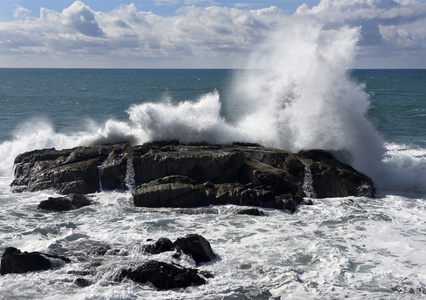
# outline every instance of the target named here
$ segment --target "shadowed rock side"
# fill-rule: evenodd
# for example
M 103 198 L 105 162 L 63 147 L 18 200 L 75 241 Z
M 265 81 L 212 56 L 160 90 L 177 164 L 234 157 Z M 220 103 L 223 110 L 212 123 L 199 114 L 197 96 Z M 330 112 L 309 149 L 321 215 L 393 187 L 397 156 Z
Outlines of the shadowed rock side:
M 1 261 L 1 275 L 12 273 L 24 273 L 34 271 L 38 271 L 52 269 L 57 268 L 61 266 L 66 263 L 72 262 L 67 258 L 62 256 L 50 255 L 45 253 L 35 252 L 22 252 L 16 248 L 10 247 L 5 250 L 2 256 Z
M 330 152 L 322 150 L 312 150 L 296 153 L 250 144 L 218 145 L 186 145 L 175 142 L 157 142 L 134 146 L 125 143 L 93 147 L 81 147 L 65 150 L 46 149 L 33 151 L 21 154 L 15 159 L 15 179 L 11 185 L 14 191 L 34 191 L 46 189 L 53 189 L 62 194 L 76 193 L 81 194 L 93 193 L 105 189 L 125 189 L 137 187 L 133 192 L 134 205 L 148 207 L 195 207 L 216 204 L 228 204 L 258 206 L 294 210 L 305 196 L 321 198 L 327 197 L 358 196 L 374 197 L 374 188 L 372 180 L 351 167 L 335 159 Z
M 209 262 L 217 257 L 216 256 L 213 251 L 210 244 L 203 236 L 196 234 L 189 234 L 182 238 L 178 238 L 174 243 L 174 246 L 179 250 L 191 256 L 196 263 L 199 264 L 203 262 Z

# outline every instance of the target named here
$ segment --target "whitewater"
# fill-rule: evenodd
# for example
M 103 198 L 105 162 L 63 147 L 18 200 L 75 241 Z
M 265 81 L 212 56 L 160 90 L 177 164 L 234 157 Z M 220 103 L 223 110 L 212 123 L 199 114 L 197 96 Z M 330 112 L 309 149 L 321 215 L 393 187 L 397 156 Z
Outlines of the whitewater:
M 359 36 L 358 29 L 345 27 L 338 30 L 326 30 L 320 27 L 295 26 L 289 30 L 271 35 L 250 57 L 246 69 L 227 73 L 226 88 L 221 83 L 209 90 L 191 88 L 190 92 L 179 92 L 179 99 L 173 97 L 183 86 L 183 75 L 196 79 L 185 85 L 202 86 L 203 71 L 182 72 L 177 80 L 151 71 L 150 80 L 168 81 L 158 95 L 149 89 L 147 99 L 139 100 L 140 95 L 124 90 L 125 82 L 119 82 L 126 72 L 137 75 L 134 71 L 116 71 L 115 86 L 109 90 L 121 95 L 118 103 L 130 103 L 124 107 L 90 92 L 101 82 L 93 76 L 76 89 L 71 100 L 59 93 L 74 87 L 56 78 L 65 88 L 55 93 L 59 85 L 40 80 L 34 82 L 41 99 L 53 93 L 59 102 L 43 104 L 43 112 L 14 124 L 13 117 L 23 116 L 22 105 L 15 104 L 7 89 L 13 83 L 1 82 L 2 115 L 4 119 L 0 143 L 0 207 L 0 251 L 12 246 L 25 251 L 51 252 L 69 257 L 74 262 L 56 270 L 23 274 L 11 274 L 0 277 L 0 299 L 192 299 L 364 299 L 368 298 L 405 299 L 422 298 L 426 293 L 426 177 L 426 159 L 424 89 L 420 93 L 412 120 L 420 120 L 411 125 L 393 117 L 388 129 L 411 126 L 400 138 L 378 130 L 377 116 L 372 113 L 371 100 L 384 90 L 367 91 L 366 81 L 354 79 L 351 69 Z M 314 206 L 301 205 L 295 213 L 265 209 L 266 217 L 234 216 L 236 207 L 229 205 L 195 210 L 190 213 L 175 209 L 150 209 L 134 207 L 131 196 L 132 183 L 130 171 L 128 191 L 103 191 L 91 195 L 95 205 L 64 213 L 50 213 L 37 210 L 37 203 L 56 193 L 49 191 L 15 194 L 10 191 L 14 157 L 25 151 L 54 147 L 58 149 L 127 141 L 135 144 L 173 138 L 185 143 L 198 142 L 220 143 L 249 142 L 293 151 L 316 149 L 338 150 L 342 159 L 372 178 L 377 188 L 377 199 L 355 197 L 324 199 L 312 199 Z M 141 252 L 142 245 L 165 236 L 173 240 L 189 233 L 200 233 L 210 242 L 219 259 L 199 267 L 215 275 L 206 285 L 183 290 L 159 291 L 150 285 L 142 285 L 127 281 L 117 284 L 112 280 L 123 266 L 132 266 L 152 258 Z M 82 271 L 89 271 L 84 277 L 94 284 L 84 288 L 78 287 L 75 280 Z M 101 257 L 93 254 L 98 247 L 108 247 L 112 252 Z M 185 266 L 195 267 L 194 261 L 185 256 L 179 263 Z M 26 106 L 34 105 L 33 95 L 27 95 Z M 155 259 L 172 261 L 166 254 L 159 254 Z M 386 89 L 391 90 L 394 83 L 389 79 Z M 409 109 L 400 103 L 400 114 Z M 29 83 L 22 78 L 22 86 Z M 53 119 L 45 116 L 61 115 Z

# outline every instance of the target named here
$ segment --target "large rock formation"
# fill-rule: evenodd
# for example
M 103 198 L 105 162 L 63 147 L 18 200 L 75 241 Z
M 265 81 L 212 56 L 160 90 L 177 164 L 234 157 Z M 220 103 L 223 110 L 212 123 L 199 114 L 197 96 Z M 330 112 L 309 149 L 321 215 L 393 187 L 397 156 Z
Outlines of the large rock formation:
M 374 187 L 371 179 L 333 157 L 331 153 L 323 150 L 313 150 L 296 153 L 249 144 L 219 145 L 186 145 L 175 142 L 158 142 L 134 146 L 125 143 L 86 148 L 82 147 L 59 151 L 52 149 L 38 150 L 20 154 L 15 160 L 15 178 L 11 187 L 16 191 L 34 191 L 46 189 L 53 189 L 62 194 L 75 193 L 83 194 L 96 192 L 102 189 L 133 189 L 134 202 L 136 206 L 157 207 L 194 207 L 215 204 L 230 204 L 283 208 L 293 211 L 305 196 L 321 198 L 327 197 L 358 196 L 374 197 Z

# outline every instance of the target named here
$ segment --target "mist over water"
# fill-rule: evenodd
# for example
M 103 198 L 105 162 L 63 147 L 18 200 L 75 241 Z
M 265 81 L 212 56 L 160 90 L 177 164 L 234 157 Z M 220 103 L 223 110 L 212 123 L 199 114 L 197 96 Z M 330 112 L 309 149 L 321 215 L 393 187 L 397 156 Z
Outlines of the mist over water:
M 402 157 L 398 151 L 391 153 L 387 150 L 383 140 L 366 116 L 370 103 L 364 86 L 351 79 L 349 74 L 359 36 L 359 29 L 343 27 L 338 30 L 326 30 L 320 27 L 296 25 L 274 32 L 248 59 L 246 71 L 235 72 L 229 92 L 221 94 L 214 90 L 195 99 L 176 101 L 166 95 L 161 99 L 131 105 L 127 110 L 128 120 L 88 121 L 83 130 L 64 133 L 55 131 L 49 121 L 41 119 L 22 124 L 15 130 L 13 140 L 0 143 L 0 152 L 5 158 L 0 165 L 0 174 L 10 176 L 14 159 L 18 154 L 29 150 L 53 147 L 60 149 L 83 145 L 88 146 L 127 141 L 138 145 L 148 141 L 177 139 L 183 142 L 207 142 L 214 143 L 253 142 L 268 146 L 295 151 L 311 149 L 344 150 L 354 167 L 372 177 L 380 188 L 395 187 L 393 178 L 398 174 L 398 188 L 408 187 L 421 190 L 424 176 L 420 169 L 426 165 L 424 155 L 418 159 Z

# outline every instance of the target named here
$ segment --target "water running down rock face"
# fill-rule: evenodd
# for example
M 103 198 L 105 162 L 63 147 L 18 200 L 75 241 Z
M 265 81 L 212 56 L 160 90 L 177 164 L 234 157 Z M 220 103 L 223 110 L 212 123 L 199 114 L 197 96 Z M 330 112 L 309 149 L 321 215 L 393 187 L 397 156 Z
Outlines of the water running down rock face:
M 11 187 L 16 191 L 35 191 L 47 189 L 53 189 L 62 194 L 75 193 L 83 194 L 97 192 L 101 189 L 128 189 L 130 179 L 137 188 L 132 192 L 135 206 L 152 207 L 198 207 L 211 205 L 228 204 L 257 206 L 284 209 L 294 212 L 304 197 L 314 195 L 318 198 L 356 196 L 374 197 L 374 186 L 371 179 L 333 157 L 330 151 L 312 150 L 293 153 L 287 151 L 264 147 L 254 144 L 212 145 L 191 145 L 174 142 L 153 142 L 134 147 L 126 143 L 93 147 L 79 147 L 72 149 L 58 151 L 54 149 L 38 150 L 21 154 L 15 159 L 15 178 Z M 129 178 L 129 160 L 132 160 L 134 178 Z M 308 183 L 306 173 L 307 168 L 311 175 Z M 306 194 L 308 184 L 310 195 Z

